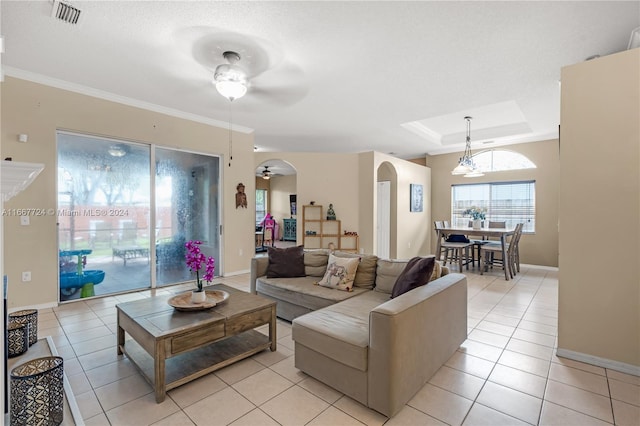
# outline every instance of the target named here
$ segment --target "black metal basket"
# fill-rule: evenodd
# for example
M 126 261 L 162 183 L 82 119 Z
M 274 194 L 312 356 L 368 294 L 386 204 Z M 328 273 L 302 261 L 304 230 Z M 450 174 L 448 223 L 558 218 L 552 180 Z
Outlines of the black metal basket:
M 29 344 L 28 340 L 29 332 L 29 324 L 22 324 L 15 322 L 17 323 L 10 323 L 7 328 L 7 354 L 9 358 L 15 357 L 24 353 L 28 350 Z
M 29 324 L 29 346 L 33 345 L 37 341 L 38 329 L 37 322 L 38 324 L 38 311 L 34 309 L 30 310 L 22 310 L 18 311 L 8 314 L 9 323 Z
M 50 356 L 30 360 L 12 369 L 11 373 L 10 420 L 10 425 L 58 425 L 62 423 L 64 412 L 64 393 L 63 358 L 58 356 Z

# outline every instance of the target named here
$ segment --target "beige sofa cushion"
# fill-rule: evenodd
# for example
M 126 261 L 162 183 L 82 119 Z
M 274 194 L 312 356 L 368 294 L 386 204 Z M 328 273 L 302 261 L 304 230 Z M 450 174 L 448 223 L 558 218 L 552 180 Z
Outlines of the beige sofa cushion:
M 407 265 L 408 260 L 400 260 L 378 259 L 377 263 L 376 278 L 374 291 L 380 292 L 391 295 L 393 287 L 398 277 Z
M 308 277 L 290 278 L 278 278 L 270 279 L 266 277 L 261 277 L 256 280 L 256 289 L 259 294 L 300 306 L 313 310 L 316 310 L 350 298 L 368 291 L 364 289 L 355 288 L 350 292 L 327 288 L 315 285 L 319 278 L 307 276 Z
M 388 295 L 371 291 L 365 291 L 361 295 L 296 318 L 294 321 L 293 338 L 297 344 L 301 344 L 341 363 L 362 371 L 367 371 L 369 339 L 369 314 L 371 310 L 388 300 Z
M 329 254 L 328 250 L 322 249 L 316 250 L 305 250 L 304 254 L 304 258 L 305 272 L 306 276 L 319 277 L 323 277 L 326 272 Z
M 346 252 L 337 251 L 333 254 L 338 257 L 355 258 L 360 258 L 360 262 L 357 269 L 354 281 L 354 287 L 369 289 L 373 288 L 375 284 L 377 263 L 378 257 L 375 255 L 358 254 Z
M 397 260 L 379 259 L 377 263 L 377 269 L 376 282 L 374 290 L 385 293 L 391 294 L 398 276 L 402 273 L 408 262 L 408 260 Z M 443 267 L 441 263 L 436 260 L 434 266 L 433 272 L 429 281 L 429 282 L 448 274 L 450 270 L 446 267 Z

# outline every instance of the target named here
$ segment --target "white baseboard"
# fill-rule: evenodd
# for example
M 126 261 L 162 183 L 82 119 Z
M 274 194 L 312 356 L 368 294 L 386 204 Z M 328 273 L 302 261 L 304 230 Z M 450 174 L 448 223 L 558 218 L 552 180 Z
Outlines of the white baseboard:
M 557 348 L 557 356 L 566 358 L 577 361 L 586 363 L 632 375 L 640 376 L 640 366 L 637 366 L 595 356 L 569 350 Z
M 533 269 L 538 269 L 552 271 L 558 271 L 559 269 L 558 267 L 539 265 L 525 264 L 521 264 L 521 267 L 525 267 Z
M 7 314 L 21 310 L 24 310 L 37 309 L 35 310 L 54 308 L 59 306 L 58 302 L 49 302 L 47 303 L 35 305 L 31 305 L 19 307 L 8 307 L 7 310 Z
M 239 275 L 246 274 L 250 273 L 250 269 L 246 269 L 248 270 L 233 271 L 235 272 L 226 273 L 222 276 L 227 277 L 235 276 Z

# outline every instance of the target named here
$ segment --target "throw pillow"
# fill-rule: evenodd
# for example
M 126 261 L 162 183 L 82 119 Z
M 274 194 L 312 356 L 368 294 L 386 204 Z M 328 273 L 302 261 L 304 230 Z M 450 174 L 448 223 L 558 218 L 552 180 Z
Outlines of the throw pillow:
M 452 234 L 445 240 L 448 242 L 467 243 L 471 242 L 470 241 L 465 235 L 456 234 Z
M 429 282 L 430 282 L 441 277 L 442 275 L 442 266 L 440 262 L 436 261 L 434 263 L 434 267 L 433 272 L 429 280 Z
M 304 255 L 303 246 L 296 246 L 298 247 L 281 248 L 267 247 L 269 260 L 267 270 L 267 278 L 284 278 L 301 277 L 305 276 Z
M 405 268 L 398 277 L 392 291 L 391 298 L 394 298 L 411 290 L 424 285 L 428 283 L 434 269 L 435 257 L 430 256 L 428 257 L 414 257 L 408 262 Z
M 322 280 L 317 283 L 318 285 L 331 288 L 336 288 L 340 290 L 352 291 L 354 279 L 359 262 L 359 258 L 342 258 L 330 254 L 326 272 Z
M 354 280 L 354 287 L 370 289 L 374 287 L 378 257 L 375 255 L 358 254 L 346 252 L 337 251 L 333 254 L 338 257 L 351 258 L 358 258 L 360 259 Z

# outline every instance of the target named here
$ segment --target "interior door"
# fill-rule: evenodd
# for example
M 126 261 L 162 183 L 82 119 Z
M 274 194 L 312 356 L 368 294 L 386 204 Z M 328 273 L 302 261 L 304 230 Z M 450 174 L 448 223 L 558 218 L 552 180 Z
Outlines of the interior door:
M 377 257 L 388 259 L 390 256 L 390 231 L 391 205 L 390 201 L 391 191 L 391 181 L 379 181 L 377 184 L 377 246 Z

